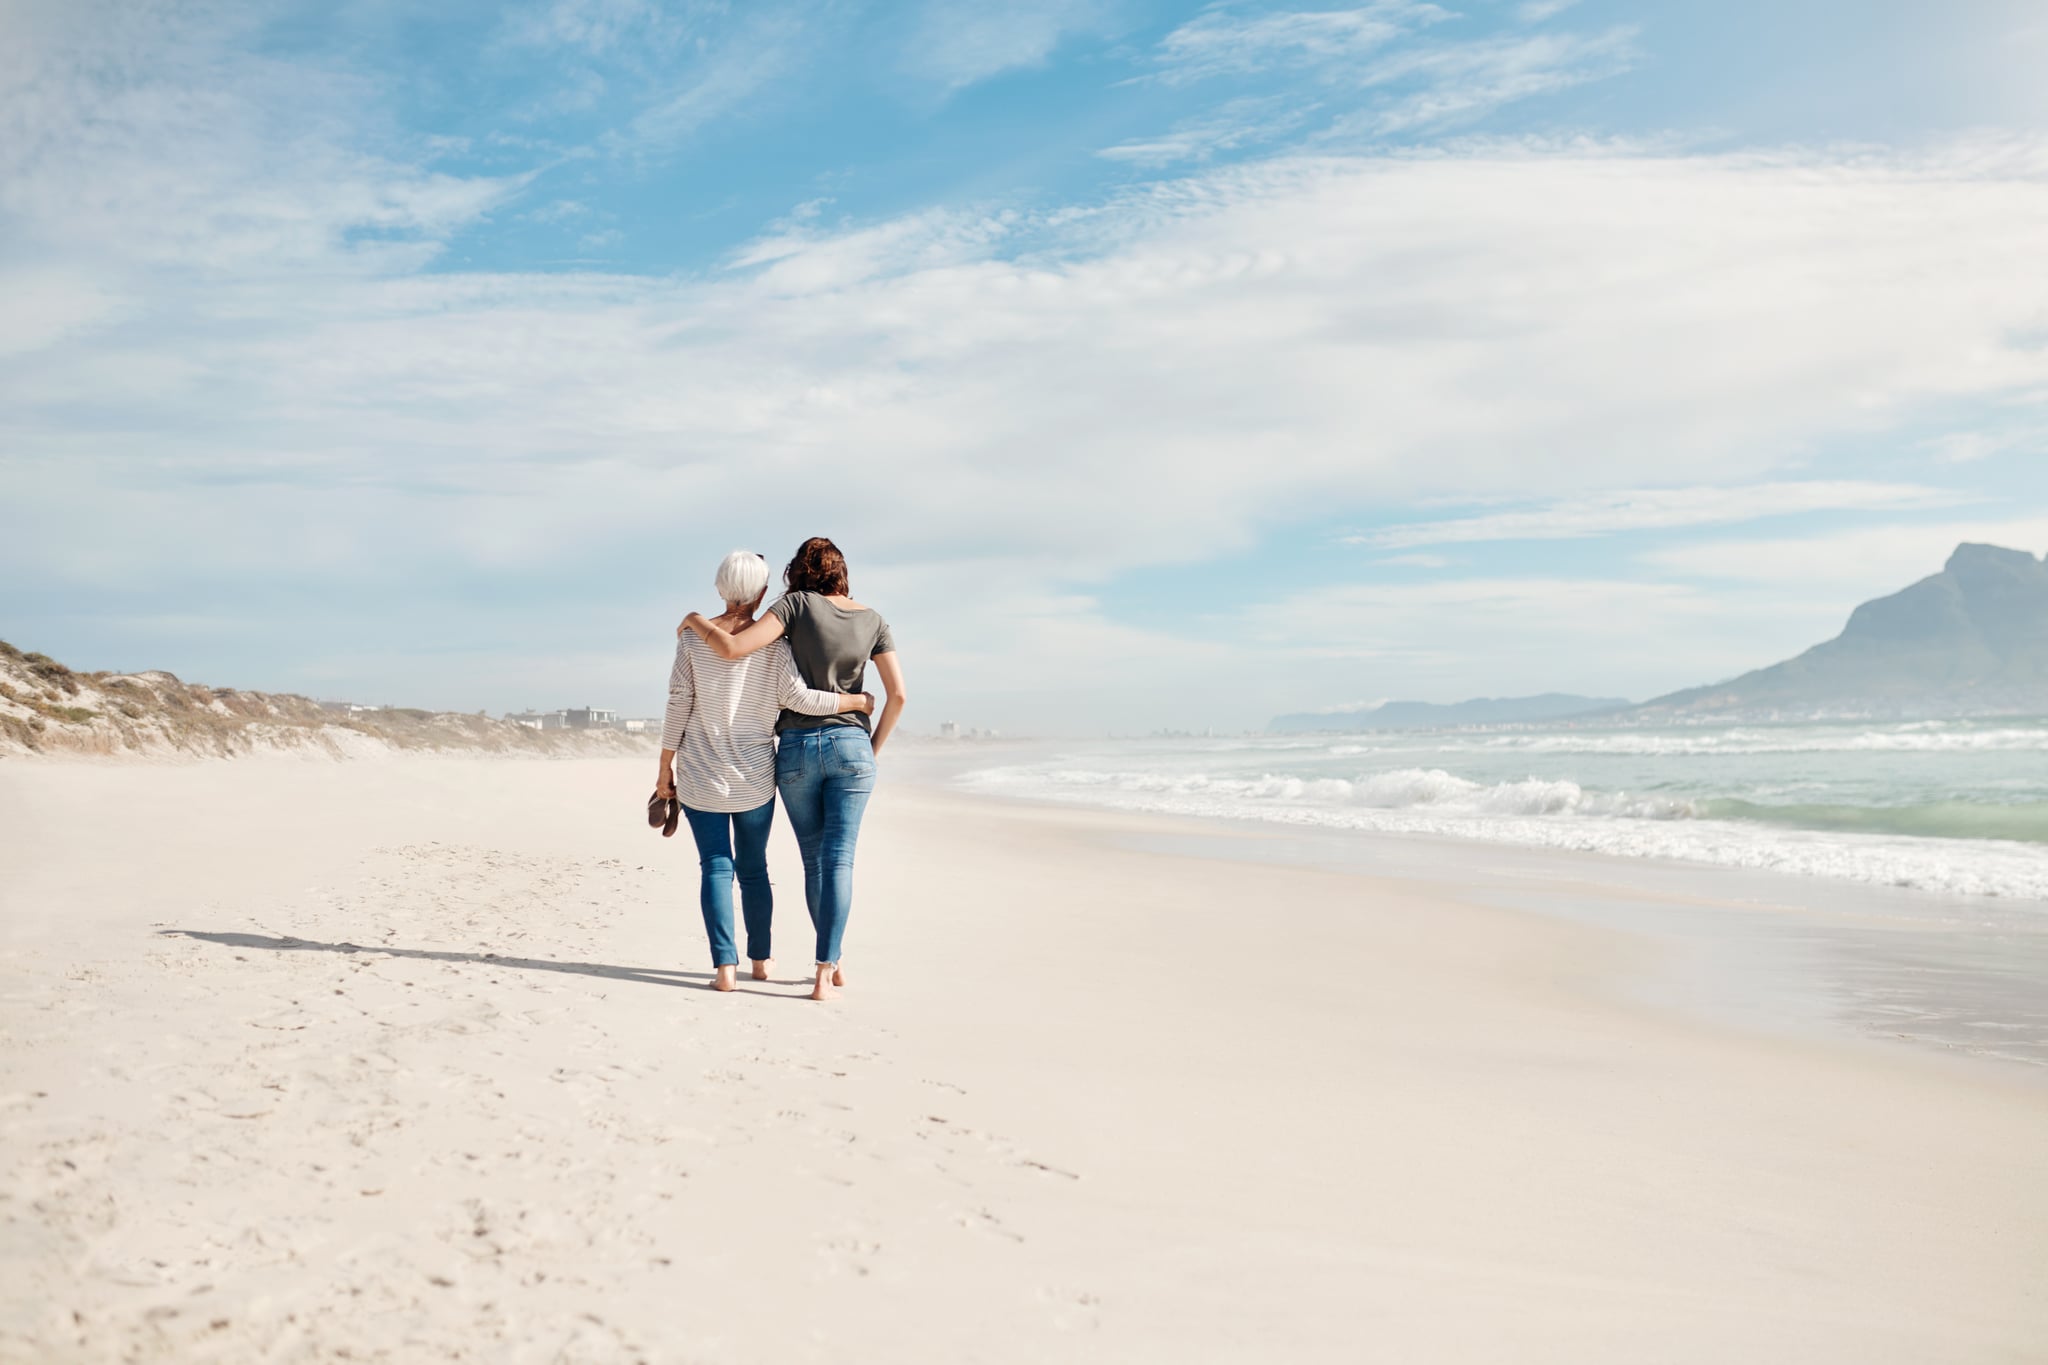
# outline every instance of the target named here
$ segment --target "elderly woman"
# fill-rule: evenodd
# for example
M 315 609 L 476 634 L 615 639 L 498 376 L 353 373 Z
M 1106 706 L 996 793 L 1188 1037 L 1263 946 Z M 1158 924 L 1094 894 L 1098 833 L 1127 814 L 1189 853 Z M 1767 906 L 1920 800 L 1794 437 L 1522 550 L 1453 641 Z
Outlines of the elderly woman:
M 812 689 L 803 683 L 788 645 L 740 659 L 721 658 L 687 630 L 679 637 L 670 683 L 656 794 L 680 799 L 699 853 L 702 872 L 700 904 L 715 968 L 714 989 L 732 991 L 738 961 L 733 937 L 732 886 L 737 874 L 753 979 L 767 980 L 771 946 L 772 893 L 767 873 L 766 848 L 775 808 L 775 724 L 784 711 L 813 718 L 872 711 L 873 697 Z M 736 550 L 721 562 L 714 583 L 725 608 L 716 621 L 735 633 L 751 626 L 769 581 L 766 562 L 759 554 Z
M 866 712 L 834 715 L 787 707 L 777 722 L 776 780 L 803 858 L 807 902 L 817 937 L 813 1000 L 825 1000 L 846 983 L 838 960 L 852 901 L 852 870 L 861 821 L 876 780 L 876 759 L 893 730 L 908 699 L 892 633 L 879 611 L 850 597 L 848 569 L 842 553 L 828 538 L 812 537 L 799 546 L 783 575 L 787 591 L 756 626 L 735 628 L 692 612 L 678 632 L 696 635 L 721 659 L 742 660 L 761 650 L 792 649 L 804 681 L 840 695 L 862 692 L 867 663 L 874 662 L 889 698 L 870 736 Z

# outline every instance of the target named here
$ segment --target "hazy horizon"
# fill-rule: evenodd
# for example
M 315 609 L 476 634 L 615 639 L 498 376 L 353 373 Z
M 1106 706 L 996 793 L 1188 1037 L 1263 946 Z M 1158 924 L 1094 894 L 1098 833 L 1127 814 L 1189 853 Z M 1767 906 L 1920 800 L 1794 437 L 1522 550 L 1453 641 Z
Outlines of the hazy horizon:
M 676 623 L 734 546 L 782 561 L 804 535 L 832 534 L 851 559 L 854 593 L 889 614 L 916 699 L 908 720 L 1059 734 L 1259 728 L 1275 715 L 1362 703 L 1561 693 L 1646 699 L 1779 661 L 1837 633 L 1853 607 L 1935 572 L 1960 540 L 2048 551 L 2048 88 L 2048 18 L 2016 0 L 1949 5 L 1516 3 L 1172 4 L 1135 0 L 721 7 L 610 0 L 444 8 L 422 18 L 383 6 L 15 3 L 1 8 L 0 389 L 8 412 L 0 474 L 1 637 L 82 668 L 158 668 L 224 686 L 493 714 L 587 704 L 655 714 Z
M 1556 712 L 1520 711 L 1492 718 L 1472 719 L 1446 715 L 1437 723 L 1453 727 L 1505 725 L 1515 727 L 1582 721 L 1603 713 L 1657 702 L 1659 697 L 1624 697 L 1612 694 L 1533 693 L 1512 688 L 1497 688 L 1481 695 L 1437 698 L 1379 697 L 1279 713 L 1260 723 L 1239 726 L 1196 723 L 1126 730 L 1091 730 L 1079 727 L 1057 728 L 1021 734 L 1002 730 L 1003 717 L 987 716 L 965 724 L 949 714 L 906 726 L 906 733 L 930 733 L 942 725 L 951 726 L 958 735 L 979 738 L 1155 737 L 1170 735 L 1357 733 L 1337 724 L 1326 731 L 1290 723 L 1321 715 L 1332 719 L 1373 714 L 1391 708 L 1422 706 L 1450 713 L 1473 704 L 1538 702 L 1563 697 L 1585 706 Z M 542 714 L 595 709 L 611 711 L 620 719 L 657 720 L 663 708 L 658 694 L 644 712 L 602 700 L 565 703 L 557 700 L 497 709 L 460 706 L 428 708 L 460 714 L 495 714 L 499 719 L 517 714 Z M 1925 719 L 1982 719 L 1991 722 L 2010 712 L 1933 707 L 1909 713 Z M 313 698 L 327 704 L 345 703 L 410 710 L 416 704 L 402 700 L 317 694 Z M 1854 706 L 1840 715 L 1784 716 L 1786 725 L 1853 720 Z M 181 681 L 253 691 L 264 691 L 214 679 L 185 678 Z M 1628 724 L 1655 727 L 1673 720 L 1645 716 L 1628 718 Z M 1700 681 L 1700 685 L 1717 685 L 1735 680 L 1739 673 Z M 1740 722 L 1740 716 L 1723 716 L 1716 723 Z M 148 665 L 118 671 L 156 672 Z

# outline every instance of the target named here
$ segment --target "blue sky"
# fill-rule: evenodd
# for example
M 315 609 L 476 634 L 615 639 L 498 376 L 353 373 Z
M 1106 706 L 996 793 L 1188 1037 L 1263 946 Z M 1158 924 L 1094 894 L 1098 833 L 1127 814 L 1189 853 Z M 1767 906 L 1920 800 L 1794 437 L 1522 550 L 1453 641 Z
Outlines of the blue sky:
M 941 718 L 1036 732 L 1255 725 L 1277 710 L 1561 689 L 1642 697 L 1768 663 L 1834 631 L 1853 603 L 1931 572 L 1962 537 L 2048 549 L 2048 92 L 2048 17 L 2027 3 L 1165 3 L 678 5 L 616 0 L 477 6 L 6 3 L 0 8 L 0 398 L 0 635 L 87 667 L 166 667 L 209 682 L 462 709 L 591 704 L 655 710 L 674 618 L 706 603 L 711 567 L 734 545 L 782 558 L 804 534 L 833 534 L 853 559 L 857 590 L 896 620 L 922 729 Z

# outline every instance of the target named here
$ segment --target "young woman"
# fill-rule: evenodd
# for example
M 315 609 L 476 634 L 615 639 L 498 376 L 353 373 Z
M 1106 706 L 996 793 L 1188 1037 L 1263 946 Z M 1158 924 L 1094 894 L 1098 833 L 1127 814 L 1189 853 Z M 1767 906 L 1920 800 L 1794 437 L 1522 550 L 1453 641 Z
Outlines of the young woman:
M 720 659 L 743 659 L 786 638 L 805 682 L 828 693 L 855 694 L 864 687 L 866 663 L 873 660 L 889 695 L 870 738 L 866 713 L 809 714 L 786 707 L 777 722 L 776 782 L 803 858 L 806 898 L 817 936 L 813 1000 L 825 1000 L 846 983 L 838 961 L 851 904 L 854 855 L 860 824 L 875 782 L 876 758 L 893 731 L 907 699 L 891 631 L 879 612 L 851 598 L 845 558 L 829 538 L 813 537 L 802 544 L 784 572 L 786 591 L 751 628 L 734 629 L 693 612 L 678 629 L 696 633 Z
M 785 713 L 820 718 L 841 714 L 862 716 L 873 709 L 871 695 L 812 689 L 804 684 L 786 644 L 756 658 L 726 659 L 716 655 L 693 633 L 680 636 L 670 680 L 657 794 L 679 796 L 701 859 L 700 906 L 712 953 L 717 991 L 734 989 L 737 960 L 732 927 L 732 886 L 737 872 L 753 979 L 767 980 L 771 943 L 772 894 L 767 873 L 766 848 L 775 806 L 774 723 Z M 716 621 L 724 629 L 738 631 L 751 626 L 769 580 L 766 561 L 756 553 L 735 550 L 720 564 L 714 583 L 726 606 Z

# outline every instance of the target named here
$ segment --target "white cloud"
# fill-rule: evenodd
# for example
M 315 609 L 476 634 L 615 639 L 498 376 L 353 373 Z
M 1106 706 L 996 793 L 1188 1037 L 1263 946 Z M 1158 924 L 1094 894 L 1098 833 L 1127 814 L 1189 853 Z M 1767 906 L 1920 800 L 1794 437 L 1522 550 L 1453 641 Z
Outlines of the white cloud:
M 2048 453 L 2048 422 L 2024 418 L 2005 420 L 1968 430 L 1949 432 L 1924 442 L 1922 447 L 1942 463 L 1957 464 L 1976 462 L 2007 454 L 2025 452 Z M 2027 406 L 2039 407 L 2038 401 Z
M 1849 606 L 1799 585 L 1710 590 L 1687 584 L 1518 576 L 1425 583 L 1318 587 L 1250 613 L 1254 638 L 1268 650 L 1289 649 L 1302 661 L 1289 666 L 1299 677 L 1319 679 L 1328 696 L 1364 684 L 1387 695 L 1449 701 L 1484 695 L 1518 695 L 1552 690 L 1641 699 L 1777 661 L 1838 631 Z
M 1098 156 L 1146 167 L 1159 167 L 1181 163 L 1208 161 L 1217 154 L 1269 142 L 1300 127 L 1314 109 L 1285 96 L 1231 100 L 1208 115 L 1180 122 L 1171 132 L 1156 138 L 1127 141 L 1098 151 Z
M 332 469 L 375 486 L 426 466 L 460 487 L 548 489 L 548 517 L 579 504 L 577 467 L 601 461 L 644 482 L 638 502 L 663 515 L 723 482 L 798 475 L 826 452 L 873 471 L 875 484 L 848 492 L 839 515 L 876 518 L 899 555 L 941 542 L 1059 555 L 1087 545 L 1099 570 L 1240 543 L 1309 502 L 1391 496 L 1526 496 L 1661 480 L 1756 478 L 1795 456 L 1817 434 L 1881 427 L 1920 403 L 2041 383 L 2048 360 L 2001 338 L 2048 303 L 2048 286 L 2030 266 L 2048 215 L 2048 188 L 2029 165 L 1665 157 L 1499 150 L 1472 156 L 1280 162 L 1197 177 L 1056 220 L 929 215 L 761 243 L 736 276 L 674 280 L 592 276 L 406 276 L 338 282 L 324 269 L 281 281 L 272 257 L 196 299 L 165 274 L 136 296 L 146 315 L 117 339 L 79 333 L 0 376 L 20 433 L 46 450 L 113 450 L 120 430 L 146 423 L 162 458 L 233 468 L 289 450 L 296 469 Z M 81 424 L 73 399 L 98 402 L 112 425 Z
M 1008 0 L 1001 4 L 948 3 L 943 0 L 928 0 L 903 50 L 904 69 L 952 92 L 1005 71 L 1042 65 L 1066 35 L 1077 32 L 1102 32 L 1110 11 L 1104 0 Z
M 1845 481 L 1801 481 L 1730 487 L 1693 487 L 1615 491 L 1515 510 L 1439 521 L 1402 524 L 1347 537 L 1351 543 L 1387 548 L 1470 542 L 1573 539 L 1631 531 L 1745 522 L 1775 516 L 1829 512 L 1938 508 L 1976 500 L 1969 495 L 1923 485 Z
M 1335 123 L 1333 136 L 1390 134 L 1472 120 L 1506 105 L 1620 74 L 1638 61 L 1635 28 L 1618 27 L 1591 34 L 1548 33 L 1418 45 L 1370 64 L 1356 79 L 1366 89 L 1389 88 L 1397 93 Z
M 494 74 L 517 83 L 523 94 L 510 115 L 517 122 L 542 123 L 562 115 L 577 115 L 579 124 L 595 113 L 607 127 L 571 154 L 584 155 L 593 149 L 615 156 L 657 156 L 689 142 L 712 123 L 753 114 L 838 36 L 845 16 L 831 7 L 766 0 L 735 6 L 724 0 L 545 0 L 507 8 L 479 57 Z
M 588 218 L 593 212 L 587 204 L 572 199 L 559 199 L 527 212 L 523 216 L 532 221 L 549 224 L 561 223 L 569 220 Z
M 746 18 L 738 32 L 716 46 L 715 53 L 662 72 L 658 83 L 665 90 L 637 113 L 623 131 L 609 139 L 613 151 L 664 146 L 683 141 L 718 119 L 745 112 L 758 93 L 793 75 L 817 37 L 801 13 L 761 8 L 742 11 Z
M 689 30 L 688 15 L 697 5 L 667 6 L 651 0 L 551 0 L 547 3 L 512 8 L 503 19 L 501 41 L 509 45 L 575 50 L 591 56 L 605 56 L 625 50 L 638 51 L 651 46 L 667 48 L 682 42 Z
M 2048 387 L 2048 355 L 2024 340 L 2048 310 L 2038 246 L 2048 232 L 2048 158 L 2036 144 L 1970 143 L 1923 155 L 1682 156 L 1600 147 L 1481 146 L 1435 155 L 1287 158 L 1206 173 L 1036 215 L 936 210 L 841 226 L 800 219 L 702 275 L 468 273 L 420 268 L 519 185 L 428 173 L 397 136 L 343 141 L 336 128 L 379 128 L 376 94 L 345 77 L 157 45 L 184 36 L 138 24 L 117 62 L 11 55 L 1 106 L 0 273 L 31 272 L 45 290 L 1 371 L 0 574 L 79 594 L 154 591 L 207 602 L 348 588 L 409 610 L 422 653 L 486 629 L 535 648 L 580 626 L 592 583 L 612 584 L 619 613 L 665 611 L 732 541 L 773 549 L 817 528 L 838 536 L 913 639 L 954 642 L 937 700 L 1040 675 L 1022 651 L 1085 638 L 1087 666 L 1041 715 L 1177 663 L 1218 661 L 1218 697 L 1266 667 L 1213 642 L 1119 629 L 1076 591 L 1134 566 L 1199 563 L 1302 518 L 1424 498 L 1566 501 L 1598 489 L 1781 482 L 1818 441 Z M 1396 596 L 1414 615 L 1358 619 L 1390 671 L 1369 690 L 1428 695 L 1504 689 L 1517 665 L 1478 634 L 1424 629 L 1450 600 Z M 1559 588 L 1557 612 L 1692 620 L 1684 593 L 1609 597 Z M 1737 634 L 1701 631 L 1669 682 L 1691 682 L 1713 641 L 1753 653 Z M 1590 625 L 1581 677 L 1530 680 L 1605 692 Z M 406 622 L 387 610 L 362 628 L 396 632 Z M 1367 690 L 1332 673 L 1325 697 Z M 1190 692 L 1186 721 L 1218 705 Z
M 1516 8 L 1516 16 L 1521 22 L 1530 24 L 1541 23 L 1575 6 L 1580 0 L 1526 0 Z
M 1641 562 L 1662 572 L 1717 582 L 1815 585 L 1840 595 L 1846 609 L 1857 602 L 1895 591 L 1939 570 L 1958 543 L 1969 542 L 1994 544 L 2040 554 L 2048 551 L 2048 512 L 2028 516 L 1881 525 L 1825 534 L 1765 539 L 1739 538 L 1662 549 L 1641 555 Z
M 1170 84 L 1181 84 L 1219 75 L 1258 72 L 1278 66 L 1320 66 L 1353 62 L 1416 30 L 1455 17 L 1440 6 L 1408 0 L 1381 0 L 1341 9 L 1246 14 L 1229 7 L 1215 7 L 1169 33 L 1161 42 L 1156 57 L 1160 67 L 1157 79 Z
M 0 61 L 0 218 L 10 230 L 8 257 L 60 275 L 89 269 L 105 282 L 123 266 L 245 277 L 255 270 L 356 269 L 384 271 L 419 267 L 453 234 L 517 192 L 523 177 L 457 177 L 424 169 L 435 148 L 410 146 L 383 122 L 374 90 L 346 71 L 269 59 L 236 44 L 245 21 L 208 10 L 82 5 L 27 7 L 14 15 L 21 25 Z M 359 141 L 341 142 L 335 129 L 358 129 Z
M 2005 442 L 1984 431 L 1948 433 L 1925 443 L 1925 447 L 1940 460 L 1949 463 L 1965 463 L 1982 459 L 1999 452 L 2005 448 Z
M 1384 0 L 1344 9 L 1246 14 L 1230 8 L 1213 8 L 1169 34 L 1156 50 L 1154 80 L 1177 85 L 1217 77 L 1286 72 L 1312 79 L 1317 101 L 1305 100 L 1299 90 L 1266 98 L 1280 105 L 1292 99 L 1301 117 L 1317 102 L 1337 103 L 1347 94 L 1359 105 L 1335 120 L 1324 136 L 1337 140 L 1378 137 L 1474 120 L 1505 105 L 1619 74 L 1638 60 L 1634 27 L 1614 26 L 1595 32 L 1521 32 L 1468 37 L 1435 26 L 1463 17 L 1431 4 Z M 1142 139 L 1125 145 L 1161 164 L 1187 157 L 1169 155 L 1201 121 L 1182 125 L 1183 138 Z M 1551 16 L 1567 6 L 1560 5 L 1522 14 L 1528 23 Z M 1220 110 L 1213 120 L 1228 128 L 1232 122 Z
M 0 358 L 40 350 L 56 345 L 66 337 L 107 321 L 120 306 L 120 299 L 90 274 L 59 268 L 0 271 L 0 299 L 6 299 L 6 307 L 0 311 Z
M 805 296 L 845 289 L 879 278 L 902 278 L 915 273 L 985 262 L 991 251 L 1014 233 L 1021 221 L 1015 213 L 980 214 L 936 211 L 907 215 L 878 224 L 826 230 L 801 213 L 734 253 L 730 263 L 737 268 L 767 267 L 754 277 L 754 287 L 777 296 Z

